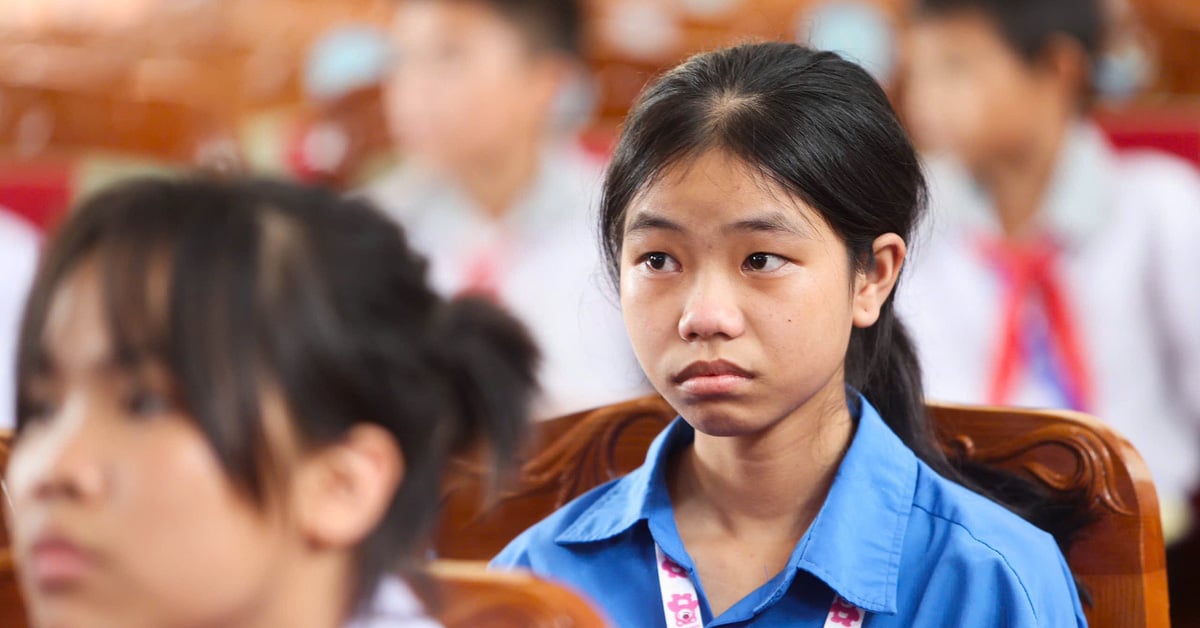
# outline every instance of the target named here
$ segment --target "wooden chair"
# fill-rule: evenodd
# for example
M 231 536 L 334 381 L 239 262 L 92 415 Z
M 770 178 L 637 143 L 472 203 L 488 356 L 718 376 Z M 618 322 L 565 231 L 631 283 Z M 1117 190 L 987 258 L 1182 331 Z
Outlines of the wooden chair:
M 0 518 L 0 626 L 15 628 L 26 628 L 25 615 L 14 570 L 12 557 L 5 519 Z M 11 433 L 0 429 L 0 476 L 7 466 Z M 0 500 L 6 499 L 0 492 Z
M 1124 628 L 1169 625 L 1164 549 L 1157 500 L 1150 475 L 1138 453 L 1123 438 L 1093 418 L 1074 412 L 930 405 L 947 450 L 955 459 L 976 461 L 1026 475 L 1063 494 L 1086 490 L 1095 517 L 1067 557 L 1073 571 L 1095 600 L 1086 611 L 1091 626 Z M 606 481 L 623 475 L 641 464 L 650 441 L 676 414 L 660 397 L 652 396 L 540 423 L 534 451 L 522 467 L 516 488 L 490 500 L 482 500 L 486 467 L 470 461 L 459 461 L 447 481 L 443 515 L 435 543 L 440 557 L 481 560 L 490 558 L 515 536 L 574 497 Z
M 577 595 L 560 586 L 525 574 L 488 571 L 485 563 L 464 561 L 437 561 L 429 568 L 437 587 L 439 612 L 435 613 L 446 628 L 604 628 L 607 624 L 601 615 L 587 602 Z

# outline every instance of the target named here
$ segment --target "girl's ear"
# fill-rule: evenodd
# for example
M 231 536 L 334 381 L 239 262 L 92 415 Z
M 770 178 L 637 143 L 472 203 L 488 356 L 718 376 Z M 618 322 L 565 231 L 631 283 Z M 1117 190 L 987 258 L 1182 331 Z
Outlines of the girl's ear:
M 1057 35 L 1051 37 L 1039 55 L 1036 66 L 1042 76 L 1052 82 L 1067 102 L 1076 103 L 1091 81 L 1091 64 L 1089 56 L 1083 46 L 1076 39 L 1062 35 Z
M 404 475 L 404 459 L 398 444 L 388 431 L 376 425 L 363 423 L 352 428 L 342 440 L 305 455 L 296 467 L 294 480 L 291 484 L 293 516 L 306 540 L 315 547 L 349 549 L 363 541 L 381 521 L 390 505 Z
M 852 319 L 855 327 L 864 328 L 869 327 L 877 321 L 882 307 L 891 293 L 897 281 L 907 253 L 906 242 L 896 233 L 888 233 L 877 237 L 872 246 L 873 261 L 866 270 L 859 272 L 856 277 L 853 301 Z

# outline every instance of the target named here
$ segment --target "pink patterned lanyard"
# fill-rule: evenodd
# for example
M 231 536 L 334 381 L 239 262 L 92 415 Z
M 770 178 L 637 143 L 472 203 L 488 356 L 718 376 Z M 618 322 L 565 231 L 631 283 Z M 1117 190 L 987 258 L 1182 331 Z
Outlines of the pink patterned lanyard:
M 686 570 L 665 555 L 660 546 L 656 545 L 656 563 L 662 598 L 664 614 L 667 628 L 703 628 L 699 599 L 696 590 L 689 577 Z M 866 613 L 835 594 L 833 602 L 825 623 L 825 628 L 861 628 Z

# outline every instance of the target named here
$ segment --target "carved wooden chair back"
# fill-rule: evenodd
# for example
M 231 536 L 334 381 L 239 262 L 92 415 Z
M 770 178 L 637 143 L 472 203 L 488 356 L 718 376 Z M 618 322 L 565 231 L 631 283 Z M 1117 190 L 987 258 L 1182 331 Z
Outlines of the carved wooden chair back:
M 1164 626 L 1169 624 L 1164 549 L 1157 501 L 1151 478 L 1140 456 L 1123 438 L 1093 418 L 1074 412 L 933 405 L 929 406 L 947 450 L 956 459 L 969 460 L 1024 474 L 1063 494 L 1086 490 L 1095 517 L 1067 556 L 1072 570 L 1094 598 L 1092 606 L 1085 609 L 1092 627 Z M 436 547 L 440 557 L 480 560 L 491 558 L 515 536 L 573 498 L 602 483 L 625 474 L 640 465 L 651 440 L 676 414 L 660 397 L 653 396 L 539 423 L 535 448 L 522 469 L 516 487 L 491 500 L 485 497 L 484 467 L 470 461 L 459 461 L 447 481 L 443 517 L 437 532 Z
M 446 628 L 557 628 L 568 626 L 575 628 L 604 628 L 607 624 L 602 615 L 580 596 L 562 587 L 524 573 L 488 571 L 484 562 L 462 561 L 435 561 L 430 568 L 437 590 L 437 617 Z

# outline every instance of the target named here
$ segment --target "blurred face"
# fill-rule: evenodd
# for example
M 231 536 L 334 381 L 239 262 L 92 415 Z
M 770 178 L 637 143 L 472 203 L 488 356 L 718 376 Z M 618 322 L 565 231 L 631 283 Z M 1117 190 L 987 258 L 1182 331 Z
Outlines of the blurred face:
M 467 0 L 410 0 L 401 4 L 393 25 L 393 40 L 397 50 L 397 63 L 386 89 L 389 123 L 400 148 L 409 154 L 451 171 L 504 154 L 510 143 L 527 144 L 540 138 L 558 85 L 559 75 L 551 54 L 537 53 L 515 25 L 484 3 Z
M 855 300 L 846 246 L 817 213 L 734 158 L 716 150 L 670 170 L 631 204 L 627 215 L 621 262 L 621 302 L 635 353 L 656 389 L 700 432 L 718 437 L 759 433 L 814 402 L 844 406 L 843 363 L 854 321 Z
M 279 578 L 294 547 L 282 523 L 255 506 L 230 483 L 205 438 L 174 401 L 170 376 L 160 365 L 125 365 L 114 355 L 104 322 L 99 280 L 88 264 L 62 285 L 51 306 L 44 338 L 48 363 L 27 392 L 35 408 L 15 444 L 6 475 L 13 506 L 8 515 L 21 584 L 34 626 L 139 628 L 242 626 L 273 580 Z
M 1015 155 L 1030 141 L 1030 135 L 1042 132 L 1044 126 L 1040 121 L 1060 114 L 1062 88 L 1053 81 L 1052 74 L 1031 65 L 1010 48 L 998 33 L 997 27 L 982 14 L 965 12 L 948 15 L 922 18 L 916 23 L 910 35 L 908 74 L 904 104 L 907 121 L 916 142 L 924 150 L 951 153 L 972 168 L 986 167 L 991 161 Z

